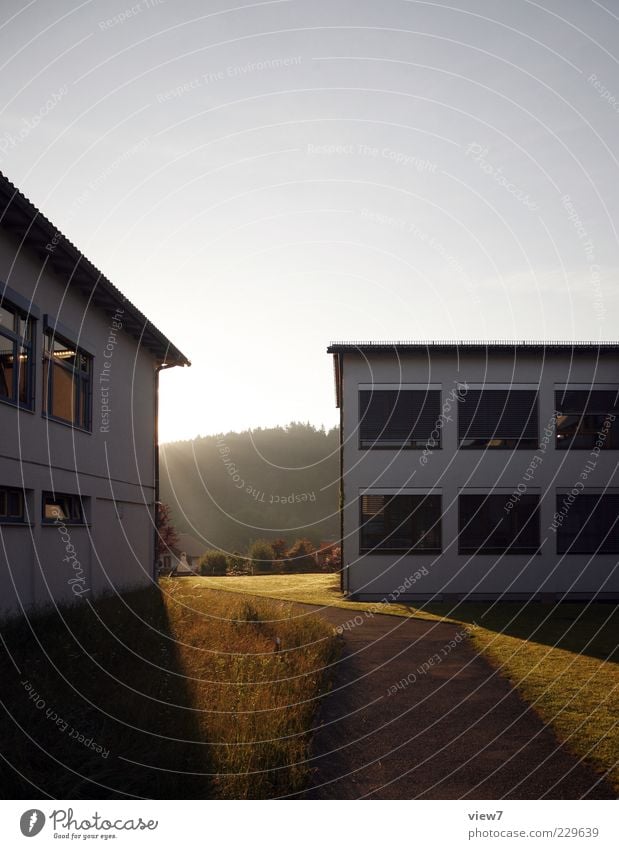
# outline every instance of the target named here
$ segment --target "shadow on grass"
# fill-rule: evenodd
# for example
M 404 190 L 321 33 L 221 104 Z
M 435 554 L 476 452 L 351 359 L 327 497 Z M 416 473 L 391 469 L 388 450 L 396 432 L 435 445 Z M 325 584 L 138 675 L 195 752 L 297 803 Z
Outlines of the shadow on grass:
M 84 603 L 7 624 L 0 631 L 0 657 L 2 722 L 0 726 L 0 750 L 3 760 L 0 789 L 3 798 L 209 798 L 209 778 L 186 773 L 209 772 L 207 746 L 191 743 L 200 739 L 162 595 L 157 586 L 123 595 Z
M 444 616 L 467 623 L 473 623 L 501 634 L 604 660 L 618 661 L 619 606 L 608 603 L 563 603 L 554 605 L 535 602 L 500 602 L 496 603 L 464 602 L 455 606 L 444 603 L 430 603 L 423 606 L 423 610 L 440 616 Z

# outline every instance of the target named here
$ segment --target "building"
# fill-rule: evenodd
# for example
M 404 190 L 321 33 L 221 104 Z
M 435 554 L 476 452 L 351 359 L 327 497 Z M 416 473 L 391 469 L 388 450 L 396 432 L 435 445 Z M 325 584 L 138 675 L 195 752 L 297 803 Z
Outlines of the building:
M 206 550 L 206 546 L 192 535 L 185 533 L 178 533 L 178 545 L 162 554 L 158 564 L 160 573 L 164 574 L 181 576 L 195 574 L 199 574 L 199 563 Z
M 19 613 L 37 606 L 148 584 L 155 575 L 154 505 L 158 498 L 157 403 L 159 372 L 168 367 L 189 365 L 187 358 L 4 177 L 0 177 L 0 615 Z
M 334 360 L 337 403 L 340 411 L 342 586 L 354 598 L 373 600 L 540 599 L 619 599 L 619 409 L 619 348 L 616 343 L 466 342 L 337 343 L 327 348 Z

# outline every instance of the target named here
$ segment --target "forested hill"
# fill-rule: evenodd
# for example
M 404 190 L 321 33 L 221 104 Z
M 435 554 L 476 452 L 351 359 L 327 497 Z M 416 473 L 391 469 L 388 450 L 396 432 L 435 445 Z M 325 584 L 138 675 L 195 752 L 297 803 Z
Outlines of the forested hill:
M 170 505 L 177 530 L 203 536 L 209 545 L 229 551 L 246 551 L 249 544 L 256 539 L 308 537 L 314 543 L 337 538 L 339 530 L 338 508 L 339 476 L 339 430 L 319 430 L 308 424 L 292 423 L 287 426 L 196 438 L 191 441 L 168 443 L 161 447 L 160 464 L 160 500 Z

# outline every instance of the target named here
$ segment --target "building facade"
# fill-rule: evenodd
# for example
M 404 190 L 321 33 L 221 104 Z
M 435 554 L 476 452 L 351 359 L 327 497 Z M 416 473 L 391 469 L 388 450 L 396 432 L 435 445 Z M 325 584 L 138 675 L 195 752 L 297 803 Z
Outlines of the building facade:
M 148 584 L 155 577 L 155 535 L 154 512 L 158 486 L 157 406 L 159 370 L 190 363 L 5 177 L 0 177 L 0 616 L 23 613 L 33 608 Z
M 619 599 L 619 347 L 614 343 L 457 342 L 427 343 L 341 343 L 328 347 L 334 359 L 337 403 L 340 411 L 342 586 L 354 598 L 372 600 Z

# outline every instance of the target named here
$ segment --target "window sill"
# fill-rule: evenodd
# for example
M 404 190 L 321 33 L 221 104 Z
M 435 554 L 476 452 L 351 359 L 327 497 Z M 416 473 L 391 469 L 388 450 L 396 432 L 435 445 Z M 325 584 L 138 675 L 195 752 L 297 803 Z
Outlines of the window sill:
M 596 447 L 595 442 L 589 446 L 573 446 L 563 443 L 557 443 L 555 446 L 555 450 L 564 452 L 569 451 L 584 451 L 591 452 Z M 601 452 L 619 451 L 619 447 L 606 447 L 603 445 L 599 447 Z
M 399 555 L 412 555 L 416 556 L 423 555 L 434 555 L 442 553 L 442 549 L 433 548 L 431 549 L 397 549 L 393 548 L 379 549 L 373 548 L 375 549 L 359 549 L 359 555 L 386 555 L 390 554 Z
M 557 555 L 568 556 L 617 556 L 619 553 L 619 549 L 612 551 L 607 551 L 591 550 L 584 552 L 576 552 L 571 550 L 567 551 L 563 551 L 557 550 Z
M 541 555 L 541 548 L 529 549 L 514 550 L 504 549 L 483 550 L 473 549 L 458 549 L 458 555 L 469 556 L 473 555 L 476 556 L 519 556 Z
M 34 523 L 21 520 L 0 519 L 0 527 L 15 527 L 30 528 L 34 527 Z
M 0 403 L 10 407 L 24 413 L 34 414 L 35 410 L 34 405 L 30 406 L 16 402 L 6 398 L 0 397 Z
M 93 431 L 76 425 L 72 423 L 62 419 L 43 413 L 42 414 L 42 418 L 48 421 L 53 422 L 71 429 L 71 430 L 86 434 L 87 435 L 92 436 Z
M 388 451 L 431 451 L 442 450 L 442 446 L 439 445 L 431 446 L 425 443 L 420 446 L 413 446 L 405 445 L 397 446 L 374 444 L 376 445 L 367 446 L 359 445 L 357 450 L 364 451 L 371 451 L 375 450 Z
M 41 526 L 42 528 L 46 527 L 57 528 L 61 525 L 67 527 L 84 528 L 88 528 L 92 527 L 92 523 L 88 522 L 75 522 L 63 520 L 58 520 L 57 522 L 54 520 L 41 520 Z
M 465 451 L 529 451 L 533 450 L 535 451 L 540 450 L 540 446 L 537 442 L 536 444 L 526 445 L 520 445 L 511 447 L 505 446 L 492 446 L 488 445 L 484 446 L 476 446 L 458 445 L 458 450 Z

